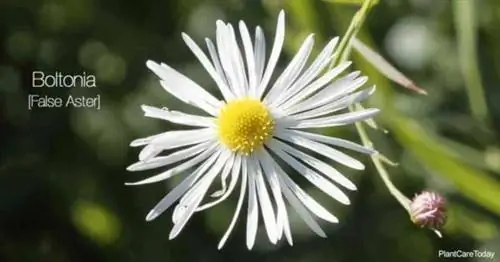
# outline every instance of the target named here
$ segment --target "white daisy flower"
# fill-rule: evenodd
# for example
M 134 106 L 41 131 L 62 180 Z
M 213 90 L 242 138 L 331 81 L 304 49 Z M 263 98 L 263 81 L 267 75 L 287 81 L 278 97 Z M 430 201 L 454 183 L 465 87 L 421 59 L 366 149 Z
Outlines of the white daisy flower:
M 341 126 L 368 119 L 380 111 L 372 108 L 353 112 L 338 113 L 354 103 L 361 101 L 374 92 L 374 87 L 356 92 L 367 80 L 356 72 L 337 78 L 351 63 L 344 63 L 323 73 L 331 61 L 339 38 L 332 39 L 309 66 L 305 66 L 314 44 L 313 34 L 307 37 L 298 52 L 274 83 L 269 83 L 283 46 L 285 30 L 284 12 L 280 11 L 278 19 L 275 39 L 266 65 L 266 48 L 263 30 L 257 26 L 253 44 L 245 22 L 238 22 L 242 45 L 238 44 L 233 25 L 217 20 L 216 41 L 206 40 L 209 56 L 186 34 L 182 34 L 184 41 L 216 83 L 222 94 L 222 100 L 218 99 L 191 80 L 167 65 L 149 61 L 146 66 L 157 75 L 163 88 L 169 93 L 184 102 L 207 112 L 204 116 L 146 106 L 142 106 L 145 116 L 164 120 L 191 128 L 186 130 L 170 131 L 132 141 L 131 147 L 145 146 L 139 154 L 139 161 L 127 168 L 131 172 L 169 166 L 159 174 L 129 185 L 141 185 L 162 181 L 179 174 L 186 174 L 185 178 L 166 195 L 147 215 L 146 220 L 151 221 L 177 202 L 173 214 L 173 227 L 168 238 L 173 239 L 180 233 L 194 213 L 210 208 L 227 199 L 239 183 L 240 191 L 234 215 L 218 246 L 222 248 L 234 227 L 242 208 L 243 202 L 247 197 L 246 243 L 249 250 L 254 246 L 260 213 L 270 242 L 274 244 L 284 235 L 291 246 L 292 238 L 286 201 L 318 236 L 327 237 L 314 216 L 336 224 L 338 219 L 317 202 L 285 172 L 285 168 L 291 168 L 325 193 L 341 203 L 350 204 L 348 196 L 339 189 L 339 185 L 349 190 L 356 190 L 356 186 L 336 169 L 311 154 L 311 151 L 348 167 L 360 170 L 364 168 L 362 163 L 334 148 L 340 147 L 372 155 L 374 150 L 340 138 L 330 137 L 307 131 L 308 129 Z M 202 204 L 208 191 L 217 180 L 221 181 L 221 189 L 210 194 L 211 201 Z M 159 155 L 167 149 L 167 155 Z

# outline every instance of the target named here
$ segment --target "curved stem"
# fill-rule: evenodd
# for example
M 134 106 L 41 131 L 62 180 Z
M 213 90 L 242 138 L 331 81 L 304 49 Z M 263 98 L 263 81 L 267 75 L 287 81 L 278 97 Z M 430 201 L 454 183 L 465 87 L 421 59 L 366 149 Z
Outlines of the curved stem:
M 392 182 L 387 171 L 383 165 L 378 155 L 376 154 L 370 157 L 377 171 L 385 185 L 389 191 L 404 208 L 410 213 L 410 206 L 411 200 L 406 197 L 405 195 L 400 192 Z M 358 133 L 364 146 L 371 147 L 373 144 L 369 138 L 363 125 L 358 121 L 355 126 Z M 349 109 L 352 111 L 352 108 Z
M 345 34 L 340 43 L 336 53 L 336 58 L 332 61 L 331 68 L 341 62 L 346 61 L 351 52 L 351 48 L 350 42 L 355 37 L 362 25 L 372 5 L 372 0 L 365 0 L 359 11 L 354 16 Z M 371 156 L 371 159 L 379 175 L 391 194 L 407 211 L 409 214 L 411 201 L 405 195 L 400 192 L 392 182 L 387 171 L 384 166 L 378 154 Z M 374 146 L 361 122 L 356 122 L 355 125 L 357 131 L 364 146 L 370 147 Z M 354 112 L 354 107 L 350 105 L 349 110 Z

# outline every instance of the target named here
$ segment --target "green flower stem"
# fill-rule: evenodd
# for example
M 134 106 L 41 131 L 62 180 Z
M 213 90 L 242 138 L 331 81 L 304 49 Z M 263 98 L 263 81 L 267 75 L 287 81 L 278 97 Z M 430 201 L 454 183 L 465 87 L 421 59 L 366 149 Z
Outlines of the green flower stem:
M 389 191 L 404 208 L 410 213 L 410 206 L 411 200 L 406 197 L 405 195 L 400 192 L 392 182 L 387 171 L 382 162 L 379 154 L 378 153 L 371 156 L 371 159 L 377 171 L 385 185 Z M 362 123 L 356 121 L 355 126 L 358 133 L 364 146 L 369 147 L 373 147 L 373 144 L 368 135 Z M 349 107 L 350 111 L 353 111 L 353 108 Z
M 336 58 L 332 61 L 331 68 L 347 60 L 350 55 L 352 48 L 350 44 L 351 40 L 355 37 L 364 22 L 367 15 L 371 8 L 373 0 L 365 0 L 359 11 L 354 16 L 345 34 L 340 43 L 336 53 Z M 379 154 L 371 155 L 371 159 L 379 175 L 391 194 L 395 197 L 398 202 L 406 209 L 409 214 L 410 211 L 410 205 L 411 201 L 395 187 L 390 178 L 389 175 L 382 162 Z M 373 143 L 370 139 L 361 121 L 354 124 L 364 146 L 373 147 Z M 361 106 L 357 104 L 349 107 L 349 111 L 354 111 L 354 106 Z
M 351 40 L 356 36 L 373 4 L 372 1 L 374 0 L 365 0 L 362 5 L 360 9 L 356 13 L 352 19 L 350 24 L 339 45 L 335 53 L 335 57 L 332 61 L 330 67 L 333 67 L 341 62 L 346 61 L 350 54 L 352 48 L 350 44 Z

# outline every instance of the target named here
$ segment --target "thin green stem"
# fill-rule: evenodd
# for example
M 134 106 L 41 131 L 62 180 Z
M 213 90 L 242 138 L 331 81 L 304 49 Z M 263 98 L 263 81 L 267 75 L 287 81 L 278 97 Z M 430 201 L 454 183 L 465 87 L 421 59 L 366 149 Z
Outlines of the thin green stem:
M 336 57 L 331 64 L 331 68 L 347 60 L 351 52 L 351 47 L 350 42 L 356 35 L 364 22 L 365 19 L 372 6 L 372 0 L 365 0 L 361 8 L 354 16 L 345 34 L 340 43 L 336 53 Z M 371 159 L 378 173 L 388 190 L 405 209 L 410 213 L 410 205 L 411 201 L 403 194 L 400 192 L 392 182 L 387 171 L 384 166 L 378 154 L 371 155 Z M 373 147 L 373 144 L 368 135 L 362 123 L 358 122 L 354 124 L 364 146 Z M 361 106 L 357 104 L 349 107 L 349 111 L 354 111 L 354 106 Z
M 363 4 L 358 12 L 354 15 L 348 28 L 337 48 L 335 57 L 332 61 L 330 65 L 331 68 L 343 61 L 346 61 L 350 54 L 351 48 L 350 42 L 353 38 L 358 32 L 364 22 L 367 15 L 371 8 L 373 0 L 365 0 Z
M 411 201 L 403 194 L 400 192 L 392 182 L 386 169 L 381 161 L 381 160 L 377 154 L 371 156 L 371 159 L 378 173 L 391 194 L 395 197 L 398 202 L 410 213 L 410 205 Z M 370 147 L 374 146 L 370 139 L 362 123 L 358 122 L 354 124 L 358 133 L 364 146 Z M 352 111 L 352 108 L 349 109 Z

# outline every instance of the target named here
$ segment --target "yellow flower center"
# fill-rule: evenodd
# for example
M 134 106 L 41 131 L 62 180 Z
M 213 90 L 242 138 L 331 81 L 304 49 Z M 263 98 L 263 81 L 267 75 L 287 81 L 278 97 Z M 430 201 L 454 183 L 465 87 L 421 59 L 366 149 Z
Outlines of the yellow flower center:
M 221 142 L 231 150 L 237 152 L 247 155 L 260 147 L 272 136 L 274 129 L 274 121 L 269 111 L 259 100 L 248 98 L 244 98 L 238 100 L 232 101 L 223 107 L 218 118 L 218 135 Z

